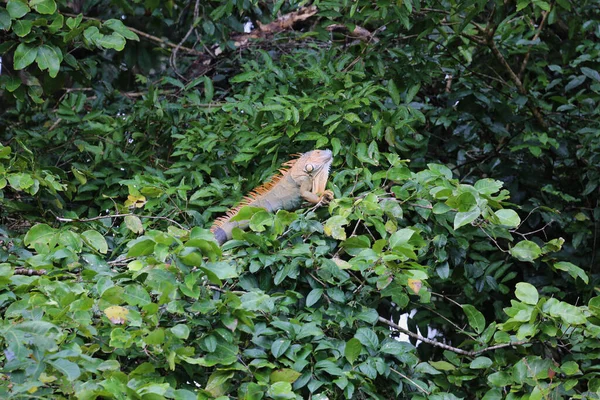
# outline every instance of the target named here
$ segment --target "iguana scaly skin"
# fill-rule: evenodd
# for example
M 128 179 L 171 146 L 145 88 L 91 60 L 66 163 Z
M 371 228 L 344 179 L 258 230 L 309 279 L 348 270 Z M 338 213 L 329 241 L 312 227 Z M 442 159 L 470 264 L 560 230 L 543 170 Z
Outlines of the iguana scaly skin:
M 313 150 L 283 164 L 280 173 L 271 178 L 268 182 L 254 189 L 249 195 L 244 198 L 240 204 L 228 211 L 226 215 L 217 219 L 212 225 L 211 230 L 220 246 L 232 237 L 232 230 L 236 227 L 243 229 L 247 228 L 249 221 L 230 221 L 239 211 L 244 206 L 261 207 L 271 213 L 281 209 L 292 210 L 299 208 L 304 201 L 314 204 L 326 204 L 333 199 L 333 192 L 325 189 L 327 182 L 332 161 L 332 152 L 328 150 Z

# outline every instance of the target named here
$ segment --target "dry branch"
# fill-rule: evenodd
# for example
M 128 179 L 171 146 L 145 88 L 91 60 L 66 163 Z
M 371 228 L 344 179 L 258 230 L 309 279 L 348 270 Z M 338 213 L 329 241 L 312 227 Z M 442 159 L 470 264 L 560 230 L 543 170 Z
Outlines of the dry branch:
M 258 28 L 246 34 L 233 36 L 232 38 L 237 48 L 243 48 L 247 46 L 251 39 L 263 39 L 284 31 L 292 30 L 294 25 L 298 22 L 306 20 L 316 14 L 318 10 L 316 6 L 309 6 L 305 7 L 302 7 L 298 10 L 281 16 L 272 22 L 264 25 L 257 21 Z
M 376 43 L 380 41 L 375 35 L 375 34 L 364 28 L 356 25 L 351 32 L 346 25 L 340 24 L 333 24 L 326 27 L 327 30 L 331 32 L 331 31 L 344 30 L 349 32 L 349 36 L 360 40 L 366 42 L 372 42 Z

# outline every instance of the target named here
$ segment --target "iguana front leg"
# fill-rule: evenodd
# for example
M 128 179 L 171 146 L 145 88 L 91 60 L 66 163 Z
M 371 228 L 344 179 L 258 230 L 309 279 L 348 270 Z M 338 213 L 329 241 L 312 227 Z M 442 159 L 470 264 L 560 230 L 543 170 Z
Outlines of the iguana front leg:
M 314 193 L 312 191 L 312 183 L 310 180 L 306 180 L 301 184 L 300 189 L 300 196 L 309 203 L 317 205 L 318 204 L 327 205 L 334 197 L 334 193 L 330 190 L 325 190 L 322 194 Z

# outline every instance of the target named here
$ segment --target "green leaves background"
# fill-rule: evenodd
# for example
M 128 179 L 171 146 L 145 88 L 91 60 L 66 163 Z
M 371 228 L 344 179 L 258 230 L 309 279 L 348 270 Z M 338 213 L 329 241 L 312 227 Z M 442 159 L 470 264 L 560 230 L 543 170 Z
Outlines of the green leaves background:
M 242 49 L 234 43 L 247 20 L 265 24 L 302 6 L 296 2 L 203 2 L 194 16 L 194 2 L 83 2 L 79 8 L 63 2 L 11 0 L 0 5 L 2 72 L 0 76 L 0 252 L 1 362 L 0 397 L 89 398 L 120 396 L 135 398 L 502 398 L 581 398 L 600 389 L 595 373 L 599 314 L 596 272 L 599 168 L 597 27 L 594 2 L 494 1 L 331 2 L 315 4 L 319 12 L 303 24 Z M 206 227 L 250 190 L 270 177 L 291 154 L 315 148 L 331 148 L 335 155 L 329 186 L 336 198 L 328 207 L 273 214 L 247 209 L 250 228 L 219 249 Z M 418 310 L 408 322 L 409 332 L 438 332 L 430 341 L 397 341 L 396 321 L 410 310 Z M 352 33 L 358 26 L 373 36 L 363 41 Z

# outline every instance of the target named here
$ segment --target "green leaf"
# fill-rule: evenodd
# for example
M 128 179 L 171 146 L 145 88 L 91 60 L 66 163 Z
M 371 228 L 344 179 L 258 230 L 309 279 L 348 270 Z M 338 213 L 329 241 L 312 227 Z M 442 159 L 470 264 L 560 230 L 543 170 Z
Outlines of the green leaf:
M 128 243 L 129 246 L 131 246 L 127 254 L 127 257 L 136 257 L 143 256 L 151 254 L 154 250 L 156 243 L 152 240 L 143 236 L 135 240 Z
M 82 233 L 82 237 L 84 238 L 87 244 L 97 251 L 103 254 L 106 254 L 108 250 L 108 246 L 106 241 L 104 237 L 98 232 L 94 230 L 89 230 Z
M 273 371 L 270 376 L 270 382 L 276 383 L 277 382 L 284 382 L 293 383 L 302 375 L 301 373 L 288 368 L 284 368 Z
M 252 81 L 258 76 L 258 73 L 253 71 L 246 71 L 248 72 L 241 73 L 230 79 L 230 82 L 235 83 L 239 83 L 243 82 Z
M 59 71 L 60 67 L 60 59 L 54 48 L 47 45 L 41 45 L 38 49 L 36 60 L 40 70 L 48 70 L 49 74 L 52 78 L 56 77 Z
M 512 376 L 508 373 L 503 371 L 499 371 L 491 374 L 487 377 L 488 382 L 495 386 L 500 387 L 511 385 L 513 382 Z
M 358 340 L 364 345 L 372 349 L 378 350 L 379 344 L 379 340 L 377 336 L 373 330 L 369 328 L 359 328 L 354 336 Z
M 27 246 L 38 244 L 48 244 L 52 239 L 56 233 L 55 229 L 46 224 L 36 224 L 28 231 L 24 238 L 24 244 Z
M 53 14 L 56 12 L 57 8 L 56 2 L 53 0 L 30 0 L 29 5 L 39 13 L 42 14 Z
M 265 210 L 262 210 L 252 215 L 250 219 L 249 228 L 256 232 L 261 232 L 265 231 L 265 226 L 272 226 L 274 219 L 274 214 L 270 213 Z
M 136 306 L 146 306 L 152 302 L 150 297 L 147 291 L 142 286 L 137 284 L 127 285 L 123 293 L 123 298 L 129 305 Z
M 239 275 L 236 268 L 235 263 L 226 262 L 225 260 L 220 262 L 209 262 L 205 264 L 200 266 L 201 269 L 212 272 L 221 280 L 237 278 Z
M 418 83 L 414 85 L 408 90 L 406 97 L 405 102 L 408 103 L 412 102 L 413 98 L 415 97 L 419 90 L 421 85 L 419 84 L 421 83 Z
M 251 311 L 260 311 L 266 313 L 272 312 L 275 306 L 273 301 L 270 296 L 264 293 L 260 292 L 250 292 L 242 295 L 241 298 L 242 308 Z
M 25 2 L 18 0 L 9 0 L 6 6 L 6 9 L 12 19 L 17 19 L 22 17 L 27 14 L 30 10 L 29 6 Z
M 514 210 L 506 209 L 501 209 L 494 212 L 500 221 L 500 224 L 509 227 L 514 228 L 520 225 L 521 221 L 518 215 Z
M 564 363 L 563 363 L 560 368 L 562 372 L 569 376 L 571 375 L 580 374 L 581 370 L 579 369 L 579 365 L 574 361 L 568 361 Z
M 493 194 L 497 192 L 501 189 L 503 185 L 502 181 L 495 180 L 493 179 L 488 178 L 479 180 L 474 184 L 474 188 L 481 194 L 485 195 L 489 195 Z
M 7 31 L 9 30 L 12 24 L 12 22 L 11 18 L 9 14 L 4 8 L 0 8 L 0 29 Z
M 440 360 L 442 361 L 429 361 L 429 364 L 439 371 L 452 371 L 456 370 L 456 366 L 446 361 Z
M 296 395 L 294 393 L 292 389 L 291 383 L 283 381 L 279 381 L 281 382 L 276 382 L 270 385 L 267 395 L 271 398 L 275 400 L 296 399 Z
M 125 38 L 131 40 L 139 41 L 138 35 L 125 26 L 122 21 L 115 19 L 109 19 L 103 23 L 103 26 L 108 28 L 119 34 Z
M 278 358 L 285 353 L 290 346 L 292 341 L 283 339 L 279 339 L 272 342 L 271 347 L 271 352 L 276 359 Z
M 383 353 L 389 354 L 401 357 L 403 355 L 411 352 L 413 347 L 410 343 L 400 342 L 396 340 L 386 340 L 379 350 Z
M 17 36 L 21 37 L 25 37 L 26 36 L 31 32 L 31 29 L 33 25 L 32 21 L 28 20 L 18 20 L 16 21 L 15 21 L 13 26 L 13 30 Z
M 587 284 L 590 280 L 584 270 L 577 266 L 569 262 L 565 262 L 561 261 L 554 264 L 554 268 L 568 272 L 570 276 L 576 279 L 577 277 L 581 278 L 583 282 Z
M 455 200 L 455 206 L 459 212 L 467 212 L 471 211 L 475 208 L 477 204 L 477 200 L 474 195 L 470 192 L 464 192 L 458 196 Z
M 391 78 L 388 82 L 388 84 L 387 88 L 391 98 L 395 105 L 399 105 L 401 100 L 400 97 L 400 93 L 399 95 L 398 89 L 395 83 Z
M 70 381 L 74 381 L 78 379 L 81 374 L 79 366 L 73 362 L 63 358 L 51 361 L 46 361 L 51 365 L 58 371 L 64 375 Z
M 539 295 L 537 289 L 532 285 L 528 283 L 524 282 L 520 282 L 516 284 L 515 295 L 521 301 L 526 304 L 532 305 L 536 305 L 539 299 Z
M 521 11 L 522 10 L 528 6 L 531 2 L 531 0 L 518 0 L 517 3 L 517 12 Z
M 509 249 L 510 254 L 515 257 L 521 261 L 532 262 L 542 254 L 541 248 L 534 242 L 527 240 L 525 240 L 518 243 L 513 247 Z
M 493 388 L 493 389 L 488 390 L 484 396 L 483 395 L 482 400 L 502 400 L 503 398 L 502 392 L 501 389 L 497 388 Z
M 598 317 L 600 317 L 600 296 L 596 296 L 596 297 L 591 298 L 588 303 L 588 306 L 591 312 Z
M 565 91 L 569 91 L 572 89 L 576 88 L 582 84 L 586 79 L 586 75 L 578 75 L 580 76 L 576 76 L 569 81 L 569 82 L 565 87 Z
M 574 306 L 565 302 L 560 301 L 555 298 L 551 298 L 542 305 L 542 311 L 554 317 L 559 317 L 565 324 L 576 325 L 584 324 L 588 321 L 582 308 Z
M 472 210 L 465 212 L 457 212 L 454 219 L 454 228 L 455 230 L 465 225 L 469 224 L 475 220 L 479 217 L 481 213 L 480 209 L 477 207 Z
M 190 333 L 190 329 L 187 325 L 183 324 L 178 324 L 169 329 L 173 334 L 177 338 L 185 340 L 188 339 Z
M 596 69 L 592 69 L 587 67 L 581 67 L 581 72 L 586 76 L 596 81 L 596 82 L 600 82 L 600 74 Z
M 461 306 L 467 317 L 470 326 L 474 329 L 476 333 L 480 334 L 485 328 L 486 323 L 485 318 L 481 312 L 477 310 L 473 305 L 465 304 Z
M 212 373 L 209 377 L 206 386 L 205 390 L 211 394 L 215 398 L 220 398 L 226 393 L 229 386 L 228 382 L 230 381 L 234 374 L 234 372 L 232 371 L 217 370 Z
M 214 95 L 214 88 L 212 80 L 209 77 L 205 76 L 203 77 L 204 83 L 204 89 L 205 101 L 208 103 L 212 102 Z
M 471 361 L 470 366 L 471 369 L 486 369 L 492 366 L 493 362 L 490 358 L 486 357 L 480 356 Z
M 14 70 L 20 70 L 25 68 L 35 61 L 38 52 L 38 48 L 30 46 L 25 43 L 20 43 L 17 47 L 14 54 Z
M 310 307 L 317 303 L 320 298 L 321 298 L 323 293 L 323 289 L 319 288 L 316 288 L 310 291 L 306 298 L 306 307 Z
M 110 35 L 103 35 L 95 37 L 95 44 L 104 48 L 110 49 L 114 49 L 118 51 L 123 50 L 126 44 L 125 38 L 119 33 L 114 32 Z
M 244 206 L 239 210 L 237 214 L 230 219 L 231 222 L 240 221 L 250 220 L 253 215 L 259 212 L 264 212 L 265 210 L 264 208 L 248 206 Z
M 351 338 L 345 345 L 344 355 L 350 364 L 354 364 L 361 352 L 363 348 L 362 343 L 356 338 Z

